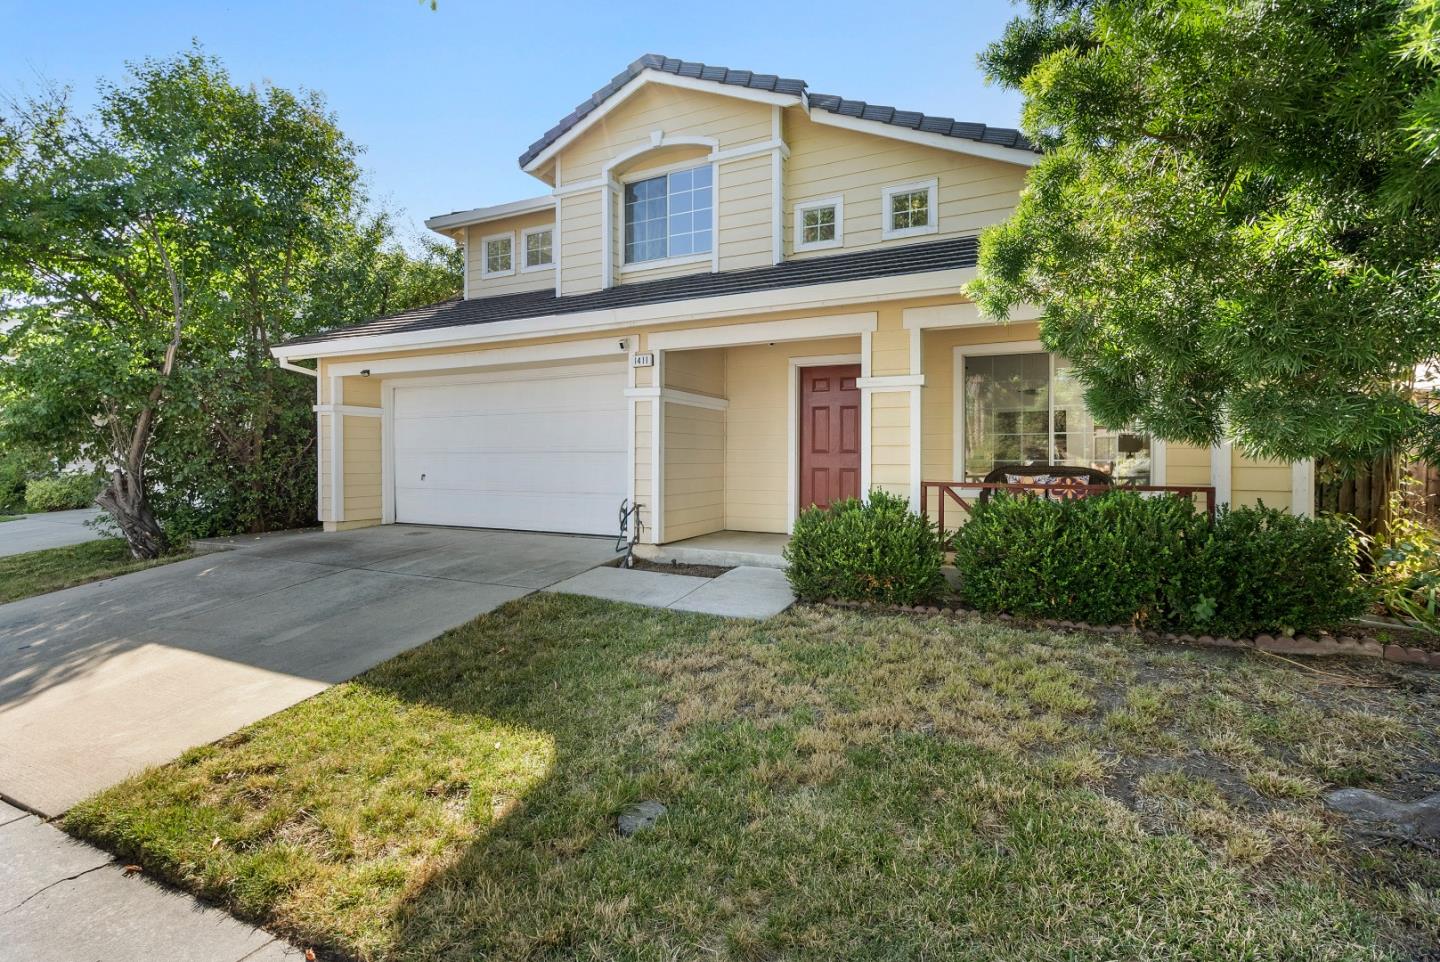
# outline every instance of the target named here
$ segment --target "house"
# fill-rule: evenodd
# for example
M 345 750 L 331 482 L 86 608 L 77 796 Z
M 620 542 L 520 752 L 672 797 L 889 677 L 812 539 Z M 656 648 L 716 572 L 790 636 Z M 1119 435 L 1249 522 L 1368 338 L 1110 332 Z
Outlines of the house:
M 1312 467 L 1248 459 L 1224 446 L 1203 450 L 1096 427 L 1064 360 L 1042 351 L 1032 311 L 1002 325 L 983 318 L 960 291 L 975 274 L 978 232 L 1011 213 L 1037 153 L 1019 132 L 814 93 L 801 81 L 647 55 L 636 61 L 523 151 L 519 164 L 544 187 L 536 197 L 433 217 L 426 225 L 464 246 L 464 297 L 294 341 L 273 349 L 282 366 L 317 361 L 320 516 L 327 530 L 400 522 L 614 535 L 621 503 L 640 504 L 645 546 L 671 545 L 724 532 L 786 533 L 801 508 L 881 487 L 919 501 L 922 481 L 977 481 L 998 464 L 1053 460 L 1097 466 L 1133 483 L 1213 485 L 1220 500 L 1313 510 Z

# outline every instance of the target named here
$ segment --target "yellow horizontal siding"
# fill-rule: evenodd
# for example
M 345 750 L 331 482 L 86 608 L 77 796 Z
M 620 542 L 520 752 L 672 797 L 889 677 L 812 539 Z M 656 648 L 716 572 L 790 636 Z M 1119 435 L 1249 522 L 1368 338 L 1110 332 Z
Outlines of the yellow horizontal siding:
M 673 541 L 721 530 L 724 526 L 725 411 L 667 402 L 664 414 L 664 470 L 665 540 Z
M 468 227 L 468 240 L 465 269 L 468 283 L 468 293 L 471 298 L 492 296 L 544 289 L 553 289 L 555 285 L 553 268 L 526 273 L 521 272 L 523 261 L 523 246 L 522 231 L 534 227 L 550 226 L 553 231 L 557 216 L 555 210 L 546 210 Z M 506 233 L 512 236 L 514 272 L 508 276 L 482 277 L 483 249 L 483 238 Z M 559 236 L 553 236 L 552 244 L 559 243 Z
M 560 256 L 560 273 L 562 294 L 583 293 L 600 289 L 602 282 L 602 191 L 594 190 L 561 198 L 559 206 Z

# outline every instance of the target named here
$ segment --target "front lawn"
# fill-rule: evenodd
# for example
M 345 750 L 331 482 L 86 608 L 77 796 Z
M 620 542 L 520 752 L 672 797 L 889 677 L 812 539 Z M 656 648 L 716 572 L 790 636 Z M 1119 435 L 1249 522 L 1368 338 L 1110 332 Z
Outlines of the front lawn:
M 1362 836 L 1324 809 L 1319 796 L 1329 785 L 1363 785 L 1413 798 L 1440 789 L 1440 676 L 1395 666 L 1327 662 L 1318 673 L 1266 655 L 1150 647 L 1128 640 L 1028 631 L 999 625 L 802 607 L 759 625 L 559 595 L 536 595 L 503 608 L 214 745 L 197 749 L 79 805 L 63 821 L 68 830 L 304 943 L 368 959 L 1067 959 L 1403 959 L 1440 942 L 1440 857 L 1390 839 Z M 614 831 L 617 812 L 644 798 L 669 807 L 655 829 L 626 839 Z
M 56 548 L 0 557 L 0 604 L 170 563 L 190 556 L 187 551 L 148 561 L 138 561 L 132 557 L 123 538 L 109 538 Z

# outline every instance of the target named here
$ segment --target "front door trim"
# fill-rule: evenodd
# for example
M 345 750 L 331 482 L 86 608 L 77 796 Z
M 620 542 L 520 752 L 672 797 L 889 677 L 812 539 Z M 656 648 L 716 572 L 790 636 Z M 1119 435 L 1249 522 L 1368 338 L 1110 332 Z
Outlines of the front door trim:
M 853 364 L 861 364 L 863 377 L 867 372 L 861 354 L 789 357 L 788 400 L 788 459 L 787 482 L 788 488 L 787 531 L 792 530 L 798 514 L 799 486 L 799 466 L 800 368 Z M 860 489 L 863 497 L 870 487 L 870 409 L 868 393 L 862 390 L 860 416 Z

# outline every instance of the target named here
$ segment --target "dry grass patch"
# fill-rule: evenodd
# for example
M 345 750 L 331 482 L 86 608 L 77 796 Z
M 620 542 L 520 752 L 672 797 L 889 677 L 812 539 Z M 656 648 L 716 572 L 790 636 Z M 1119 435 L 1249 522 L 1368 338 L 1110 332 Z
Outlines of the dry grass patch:
M 1412 796 L 1440 788 L 1440 678 L 1380 664 L 1329 668 L 1385 687 L 1355 687 L 1257 655 L 1152 648 L 1128 641 L 805 607 L 757 625 L 562 596 L 534 596 L 506 607 L 298 706 L 91 799 L 68 814 L 65 827 L 300 940 L 366 959 L 1401 959 L 1439 941 L 1440 859 L 1390 840 L 1360 837 L 1322 807 L 1318 793 L 1336 784 L 1361 784 Z M 613 825 L 625 804 L 650 797 L 669 807 L 655 830 L 624 840 Z

